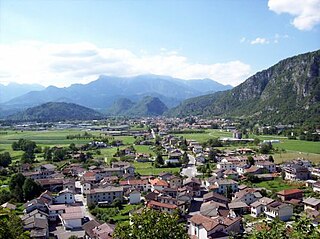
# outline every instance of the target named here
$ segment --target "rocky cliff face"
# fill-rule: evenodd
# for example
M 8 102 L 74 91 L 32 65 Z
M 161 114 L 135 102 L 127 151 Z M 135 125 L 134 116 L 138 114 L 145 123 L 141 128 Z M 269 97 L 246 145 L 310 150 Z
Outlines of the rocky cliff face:
M 295 122 L 303 120 L 307 117 L 318 117 L 317 113 L 319 108 L 320 94 L 320 50 L 296 56 L 283 60 L 268 69 L 257 73 L 232 90 L 220 93 L 219 97 L 212 95 L 194 98 L 185 102 L 170 112 L 170 114 L 181 114 L 195 112 L 199 115 L 226 115 L 242 117 L 254 117 L 269 121 L 279 121 L 279 123 L 291 122 Z M 188 102 L 193 102 L 192 106 Z

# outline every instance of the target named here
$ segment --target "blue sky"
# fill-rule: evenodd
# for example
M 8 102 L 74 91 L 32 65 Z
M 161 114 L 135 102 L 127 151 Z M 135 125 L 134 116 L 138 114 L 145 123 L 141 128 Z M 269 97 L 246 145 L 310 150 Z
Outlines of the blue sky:
M 223 0 L 219 1 L 209 0 L 205 1 L 197 0 L 126 1 L 78 0 L 65 1 L 59 0 L 26 1 L 0 0 L 0 84 L 14 81 L 22 83 L 37 83 L 62 86 L 78 82 L 87 82 L 93 80 L 100 74 L 126 76 L 141 74 L 161 74 L 188 79 L 195 78 L 210 78 L 225 84 L 237 85 L 251 75 L 274 64 L 284 58 L 320 48 L 320 0 L 268 0 Z

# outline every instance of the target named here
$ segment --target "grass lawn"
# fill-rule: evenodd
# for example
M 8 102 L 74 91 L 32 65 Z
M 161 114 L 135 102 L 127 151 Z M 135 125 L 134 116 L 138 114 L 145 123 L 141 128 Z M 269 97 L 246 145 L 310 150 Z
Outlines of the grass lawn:
M 197 141 L 200 143 L 202 143 L 206 141 L 211 138 L 227 137 L 231 137 L 233 133 L 229 132 L 223 131 L 216 129 L 206 129 L 204 133 L 200 133 L 182 134 L 176 134 L 177 137 L 181 136 L 185 138 L 186 139 L 192 139 Z
M 152 154 L 150 155 L 155 156 L 155 154 L 153 150 L 150 148 L 153 146 L 143 145 L 134 145 L 134 149 L 135 148 L 137 153 Z
M 275 161 L 275 163 L 282 163 L 286 161 L 293 160 L 291 159 L 303 158 L 307 160 L 309 160 L 314 163 L 320 163 L 320 154 L 307 153 L 299 152 L 287 152 L 283 153 L 278 153 L 273 155 L 273 157 Z
M 170 173 L 180 172 L 180 168 L 179 167 L 173 168 L 155 168 L 152 164 L 151 162 L 135 162 L 133 163 L 136 172 L 142 175 L 158 175 L 163 172 L 172 172 Z
M 285 181 L 280 178 L 275 178 L 274 180 L 270 181 L 265 181 L 258 183 L 251 184 L 253 185 L 251 186 L 257 188 L 261 187 L 265 188 L 268 190 L 274 191 L 276 192 L 287 189 L 298 188 L 302 185 L 301 184 L 294 182 L 289 182 Z

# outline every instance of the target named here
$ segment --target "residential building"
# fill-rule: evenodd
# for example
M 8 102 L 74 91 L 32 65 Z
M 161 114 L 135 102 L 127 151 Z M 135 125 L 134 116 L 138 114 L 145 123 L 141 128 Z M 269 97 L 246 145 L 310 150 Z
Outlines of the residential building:
M 274 219 L 278 217 L 280 220 L 284 221 L 288 221 L 293 215 L 293 207 L 292 205 L 276 201 L 272 203 L 268 205 L 267 205 L 266 209 L 265 214 L 269 219 Z
M 289 201 L 293 199 L 298 200 L 302 200 L 303 196 L 303 191 L 299 189 L 284 189 L 286 190 L 279 191 L 277 194 L 278 197 L 283 201 Z
M 87 205 L 91 205 L 96 204 L 100 202 L 111 204 L 115 199 L 123 200 L 123 187 L 119 187 L 107 186 L 109 187 L 102 188 L 98 188 L 92 189 L 87 193 L 86 197 Z

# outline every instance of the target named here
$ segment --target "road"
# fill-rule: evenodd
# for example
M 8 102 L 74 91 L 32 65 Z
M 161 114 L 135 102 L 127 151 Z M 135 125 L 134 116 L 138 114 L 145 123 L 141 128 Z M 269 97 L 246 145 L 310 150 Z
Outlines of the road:
M 190 178 L 191 177 L 195 177 L 198 173 L 197 174 L 197 169 L 195 163 L 195 157 L 189 154 L 188 153 L 189 161 L 188 166 L 187 168 L 183 168 L 181 172 L 182 177 L 183 176 L 186 176 Z
M 85 217 L 87 217 L 91 220 L 95 219 L 95 217 L 90 213 L 88 208 L 86 204 L 86 200 L 85 200 L 83 195 L 81 194 L 75 194 L 75 201 L 77 202 L 81 202 L 82 204 L 81 209 L 82 207 L 82 211 Z M 80 185 L 80 181 L 76 181 L 76 187 Z

